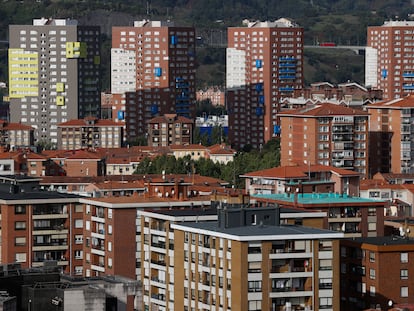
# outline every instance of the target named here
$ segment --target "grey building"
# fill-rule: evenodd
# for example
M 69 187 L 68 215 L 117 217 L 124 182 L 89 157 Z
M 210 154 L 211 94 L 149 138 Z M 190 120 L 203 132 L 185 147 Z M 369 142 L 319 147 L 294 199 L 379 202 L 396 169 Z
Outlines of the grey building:
M 64 19 L 33 19 L 33 25 L 9 25 L 9 80 L 10 114 L 11 122 L 20 122 L 35 127 L 35 142 L 49 142 L 55 145 L 58 140 L 58 124 L 73 119 L 83 118 L 89 116 L 99 116 L 100 108 L 99 74 L 100 60 L 100 28 L 96 26 L 79 26 L 76 20 Z

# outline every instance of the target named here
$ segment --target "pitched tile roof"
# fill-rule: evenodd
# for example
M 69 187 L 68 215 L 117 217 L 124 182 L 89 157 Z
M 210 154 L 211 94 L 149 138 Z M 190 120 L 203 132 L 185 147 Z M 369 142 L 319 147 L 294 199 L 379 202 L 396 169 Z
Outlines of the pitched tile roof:
M 356 172 L 350 170 L 340 169 L 332 166 L 316 165 L 306 166 L 308 165 L 301 165 L 299 166 L 282 166 L 251 172 L 241 175 L 241 177 L 258 177 L 275 178 L 275 179 L 279 178 L 283 179 L 292 178 L 303 178 L 308 177 L 308 172 L 331 172 L 343 176 L 359 176 L 360 174 Z
M 164 115 L 155 117 L 150 120 L 149 119 L 149 123 L 166 123 L 170 122 L 179 123 L 194 123 L 194 121 L 193 120 L 182 116 L 178 116 L 175 114 L 166 114 Z
M 338 115 L 363 116 L 368 116 L 369 114 L 362 110 L 354 109 L 340 105 L 333 104 L 333 103 L 326 102 L 309 107 L 303 107 L 296 109 L 289 110 L 281 112 L 278 115 L 282 117 L 286 116 L 290 116 L 295 115 L 293 116 L 316 117 L 330 117 Z
M 58 124 L 59 127 L 104 127 L 109 126 L 114 127 L 112 126 L 121 127 L 123 126 L 123 124 L 114 122 L 114 121 L 107 119 L 86 118 L 84 119 L 74 119 Z M 96 121 L 92 124 L 88 124 L 86 121 L 89 120 L 94 120 Z
M 367 108 L 384 108 L 393 109 L 410 108 L 414 108 L 414 95 L 408 95 L 408 96 L 401 98 L 384 101 L 379 101 L 381 102 L 374 103 L 367 105 Z

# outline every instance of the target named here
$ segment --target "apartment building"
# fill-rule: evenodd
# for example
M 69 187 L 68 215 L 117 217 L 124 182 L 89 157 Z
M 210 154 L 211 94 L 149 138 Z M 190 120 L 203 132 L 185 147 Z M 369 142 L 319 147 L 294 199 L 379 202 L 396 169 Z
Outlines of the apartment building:
M 148 137 L 147 141 L 149 146 L 157 146 L 164 147 L 172 145 L 188 145 L 192 144 L 194 121 L 185 117 L 174 114 L 164 114 L 166 115 L 155 117 L 148 121 Z
M 367 104 L 380 100 L 382 100 L 382 90 L 366 87 L 354 82 L 346 82 L 335 85 L 329 82 L 314 82 L 316 83 L 311 83 L 309 87 L 306 87 L 300 90 L 295 90 L 293 97 L 282 98 L 283 109 L 290 108 L 290 109 L 302 107 L 313 104 L 319 104 L 327 101 L 341 105 L 345 105 L 351 107 L 360 108 Z
M 84 310 L 91 309 L 92 305 L 94 310 L 99 310 L 116 309 L 122 306 L 122 310 L 128 311 L 132 311 L 134 306 L 134 300 L 142 301 L 141 287 L 140 283 L 134 280 L 118 276 L 108 276 L 97 278 L 80 278 L 65 274 L 61 274 L 54 262 L 50 262 L 48 266 L 34 269 L 22 269 L 21 265 L 17 263 L 4 264 L 0 265 L 0 285 L 2 289 L 0 300 L 0 306 L 5 310 L 19 310 L 23 311 L 40 310 Z
M 361 198 L 368 198 L 372 199 L 383 200 L 389 202 L 386 207 L 385 214 L 386 216 L 399 217 L 405 217 L 412 216 L 413 214 L 412 206 L 414 202 L 414 184 L 391 184 L 383 181 L 371 179 L 367 179 L 362 181 L 361 180 L 360 193 Z
M 368 111 L 370 114 L 370 124 L 369 128 L 370 144 L 370 171 L 373 176 L 376 173 L 405 173 L 410 174 L 414 173 L 414 129 L 412 125 L 414 121 L 414 95 L 410 95 L 405 97 L 371 104 L 367 106 Z
M 113 102 L 118 104 L 112 108 L 117 109 L 113 117 L 115 121 L 125 123 L 127 140 L 132 141 L 145 135 L 149 120 L 157 116 L 167 114 L 174 114 L 192 119 L 195 117 L 195 31 L 193 27 L 185 27 L 175 26 L 173 22 L 152 21 L 144 20 L 134 22 L 134 26 L 113 27 L 112 32 L 111 67 L 111 91 L 114 95 Z
M 414 21 L 385 21 L 383 25 L 379 26 L 369 26 L 367 30 L 367 41 L 365 71 L 365 85 L 370 86 L 374 88 L 383 90 L 383 98 L 387 100 L 404 97 L 412 93 L 414 89 L 413 79 L 414 77 L 413 65 L 414 61 L 414 56 L 411 52 L 414 41 Z
M 83 207 L 79 202 L 79 197 L 72 194 L 65 194 L 54 192 L 41 192 L 37 190 L 28 189 L 20 185 L 28 180 L 12 179 L 0 188 L 1 218 L 2 228 L 0 254 L 2 263 L 20 263 L 23 268 L 42 267 L 47 265 L 49 261 L 57 262 L 57 264 L 62 271 L 71 275 L 81 275 L 83 267 L 81 258 L 82 246 L 82 239 Z
M 59 139 L 58 144 L 58 149 L 68 150 L 94 148 L 117 148 L 122 147 L 123 139 L 123 128 L 122 124 L 116 123 L 111 120 L 103 119 L 99 119 L 95 117 L 89 117 L 82 119 L 70 120 L 66 122 L 58 124 L 58 135 Z
M 399 236 L 389 236 L 380 238 L 360 238 L 352 240 L 345 240 L 341 241 L 341 260 L 343 263 L 341 267 L 341 310 L 363 310 L 369 308 L 387 310 L 394 304 L 406 305 L 413 302 L 412 295 L 414 284 L 411 276 L 414 272 L 412 262 L 414 259 L 414 240 Z
M 216 206 L 237 210 L 242 208 L 259 213 L 269 209 L 254 202 L 250 202 L 250 197 L 239 193 L 231 193 L 221 194 L 217 193 L 211 196 L 212 207 L 205 209 L 179 209 L 157 210 L 142 210 L 137 213 L 141 215 L 141 241 L 145 241 L 142 246 L 142 257 L 147 258 L 142 265 L 142 280 L 144 291 L 143 308 L 158 308 L 168 310 L 175 310 L 175 299 L 181 299 L 184 295 L 188 298 L 191 293 L 183 294 L 181 284 L 176 285 L 177 270 L 181 274 L 183 258 L 181 251 L 183 240 L 175 235 L 176 230 L 172 229 L 173 225 L 193 222 L 202 223 L 216 224 L 218 219 Z M 211 262 L 211 266 L 199 268 L 199 272 L 213 269 L 215 276 L 211 280 L 208 274 L 204 272 L 203 279 L 204 288 L 211 290 L 211 296 L 217 290 L 215 285 L 221 282 L 216 279 L 217 273 L 221 278 L 224 273 L 218 272 L 213 268 L 224 259 L 212 259 L 209 255 L 214 253 L 218 246 L 212 246 L 208 249 L 201 249 L 201 246 L 207 247 L 206 236 L 203 241 L 200 234 L 199 239 L 194 235 L 192 244 L 191 249 L 199 248 L 198 253 L 205 251 L 204 255 L 199 254 L 199 260 L 196 260 L 194 255 L 195 264 L 202 260 Z M 286 225 L 297 223 L 300 218 L 306 227 L 313 227 L 322 221 L 326 214 L 306 211 L 294 211 L 290 209 L 280 209 L 280 222 Z M 279 284 L 281 288 L 276 291 L 290 291 L 282 287 L 282 283 L 295 276 L 287 273 L 285 278 Z M 203 306 L 198 307 L 213 310 L 212 304 L 206 308 L 206 304 L 215 303 L 208 300 Z M 249 307 L 249 310 L 262 310 L 260 301 L 256 307 Z M 227 242 L 217 239 L 217 243 L 227 245 Z M 219 308 L 218 304 L 219 298 L 216 299 L 215 310 Z M 251 230 L 243 226 L 240 230 Z M 234 218 L 239 219 L 238 215 L 232 214 Z M 290 270 L 286 265 L 284 272 Z M 194 303 L 187 303 L 187 306 L 194 305 Z M 278 296 L 284 295 L 280 292 Z M 175 290 L 176 286 L 180 291 Z M 194 290 L 194 295 L 198 291 Z
M 29 148 L 34 146 L 34 128 L 20 123 L 10 123 L 6 121 L 0 120 L 0 147 L 6 150 L 14 150 L 20 148 Z
M 225 106 L 225 91 L 221 88 L 223 87 L 215 86 L 214 87 L 210 87 L 205 89 L 198 90 L 196 93 L 196 97 L 197 101 L 202 101 L 209 100 L 213 106 Z
M 248 173 L 239 176 L 245 179 L 245 189 L 250 194 L 270 194 L 293 193 L 297 191 L 301 193 L 327 193 L 332 192 L 349 194 L 347 195 L 359 196 L 359 192 L 360 174 L 353 171 L 340 169 L 332 166 L 316 165 L 302 165 L 298 166 L 281 166 Z
M 243 27 L 228 27 L 228 42 L 226 66 L 226 76 L 227 102 L 229 118 L 229 140 L 232 146 L 240 148 L 248 144 L 254 147 L 258 148 L 272 138 L 279 135 L 279 123 L 276 115 L 280 110 L 280 98 L 292 96 L 295 89 L 302 89 L 304 81 L 303 70 L 303 29 L 290 20 L 282 18 L 273 22 L 255 22 L 245 21 Z
M 145 193 L 138 193 L 128 196 L 121 196 L 86 198 L 79 199 L 85 205 L 84 230 L 84 244 L 83 255 L 85 276 L 97 276 L 109 274 L 114 275 L 120 275 L 139 280 L 141 279 L 141 267 L 145 259 L 141 255 L 141 219 L 139 215 L 139 210 L 157 210 L 174 208 L 181 209 L 200 209 L 211 205 L 209 195 L 193 195 L 191 188 L 191 182 L 187 180 L 156 179 L 155 176 L 148 176 L 144 183 Z
M 80 26 L 76 20 L 64 19 L 34 19 L 32 25 L 9 25 L 9 80 L 10 118 L 12 122 L 19 122 L 32 126 L 35 130 L 35 138 L 36 142 L 50 143 L 57 147 L 58 139 L 58 124 L 69 120 L 100 115 L 100 94 L 99 90 L 100 72 L 100 30 L 98 26 Z
M 174 307 L 174 272 L 175 250 L 176 240 L 171 225 L 175 223 L 202 221 L 217 221 L 217 212 L 215 209 L 197 208 L 158 210 L 142 210 L 138 211 L 141 221 L 141 242 L 140 249 L 143 260 L 141 267 L 141 278 L 144 293 L 142 309 L 149 308 L 150 310 L 156 308 L 162 308 L 166 310 L 176 310 Z
M 332 166 L 343 169 L 348 169 L 356 171 L 364 176 L 368 176 L 368 139 L 369 121 L 367 112 L 329 103 L 324 103 L 313 106 L 281 112 L 279 114 L 281 126 L 281 166 L 297 164 L 319 164 Z
M 343 237 L 342 233 L 292 225 L 280 225 L 277 208 L 258 208 L 242 209 L 227 207 L 218 210 L 218 220 L 214 222 L 184 222 L 172 224 L 171 227 L 174 231 L 174 275 L 167 275 L 166 283 L 169 289 L 169 296 L 163 296 L 162 287 L 155 283 L 150 283 L 151 300 L 147 306 L 156 305 L 165 306 L 165 310 L 188 310 L 192 309 L 220 310 L 339 310 L 339 304 L 339 239 Z M 156 277 L 162 275 L 163 267 L 153 266 Z M 173 292 L 169 287 L 173 276 Z
M 371 237 L 384 236 L 384 213 L 388 205 L 387 201 L 383 200 L 355 197 L 339 193 L 301 193 L 299 188 L 299 191 L 276 194 L 260 194 L 252 195 L 252 198 L 258 202 L 273 204 L 278 204 L 280 208 L 289 208 L 301 211 L 305 210 L 310 211 L 325 212 L 327 216 L 323 222 L 321 228 L 336 231 L 343 232 L 346 238 Z

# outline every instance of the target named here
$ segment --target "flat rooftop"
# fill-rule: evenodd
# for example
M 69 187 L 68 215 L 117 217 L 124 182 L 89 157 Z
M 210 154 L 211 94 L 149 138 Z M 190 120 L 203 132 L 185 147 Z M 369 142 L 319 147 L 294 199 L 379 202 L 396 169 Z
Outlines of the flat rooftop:
M 409 239 L 399 236 L 391 235 L 393 236 L 375 237 L 355 238 L 351 240 L 360 243 L 374 245 L 378 246 L 393 245 L 408 245 L 406 244 L 414 245 L 414 239 L 410 238 Z
M 200 233 L 206 235 L 224 237 L 236 240 L 244 241 L 263 240 L 284 240 L 309 239 L 327 239 L 343 238 L 344 234 L 341 232 L 302 226 L 290 225 L 282 225 L 278 226 L 266 225 L 253 225 L 237 227 L 225 228 L 219 227 L 218 222 L 189 222 L 176 224 L 172 224 L 172 228 L 194 233 Z
M 39 190 L 34 192 L 19 192 L 15 193 L 11 192 L 0 191 L 0 201 L 11 201 L 9 202 L 18 201 L 29 201 L 26 203 L 37 200 L 59 200 L 63 199 L 68 200 L 74 200 L 77 201 L 81 196 L 69 193 L 64 193 L 53 191 L 43 191 Z
M 349 196 L 345 194 L 331 193 L 298 193 L 297 196 L 297 202 L 300 204 L 306 204 L 310 205 L 313 204 L 318 205 L 332 203 L 346 203 L 350 204 L 359 203 L 371 203 L 386 202 L 384 201 L 371 199 L 352 196 Z M 284 194 L 260 194 L 252 195 L 251 198 L 261 199 L 265 199 L 277 201 L 281 201 L 294 203 L 295 198 L 295 194 L 282 193 Z

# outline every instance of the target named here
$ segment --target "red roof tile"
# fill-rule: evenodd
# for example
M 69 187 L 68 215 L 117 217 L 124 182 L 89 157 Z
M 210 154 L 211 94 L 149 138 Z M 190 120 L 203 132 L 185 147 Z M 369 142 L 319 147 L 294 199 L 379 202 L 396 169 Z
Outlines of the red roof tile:
M 408 96 L 401 98 L 384 101 L 382 101 L 375 103 L 369 104 L 368 103 L 367 108 L 381 108 L 398 109 L 407 107 L 410 108 L 414 108 L 414 95 L 408 95 Z
M 313 172 L 324 172 L 328 171 L 344 176 L 359 176 L 360 174 L 356 172 L 350 170 L 340 169 L 330 166 L 318 165 L 311 165 L 310 167 L 306 165 L 302 165 L 300 166 L 281 166 L 267 169 L 248 173 L 241 176 L 244 177 L 255 177 L 278 178 L 284 179 L 289 178 L 303 178 L 308 176 L 308 171 Z
M 367 112 L 360 110 L 346 107 L 327 102 L 319 104 L 314 106 L 296 109 L 289 110 L 281 112 L 277 115 L 282 116 L 299 116 L 316 117 L 320 117 L 327 116 L 327 117 L 339 115 L 350 115 L 354 116 L 356 115 L 360 116 L 361 115 L 365 116 L 369 115 Z
M 112 126 L 121 127 L 123 126 L 123 124 L 114 122 L 114 121 L 107 119 L 86 118 L 84 119 L 74 119 L 58 124 L 58 127 L 104 127 L 109 126 L 114 127 Z M 89 120 L 94 120 L 96 121 L 92 124 L 87 124 L 86 121 Z

